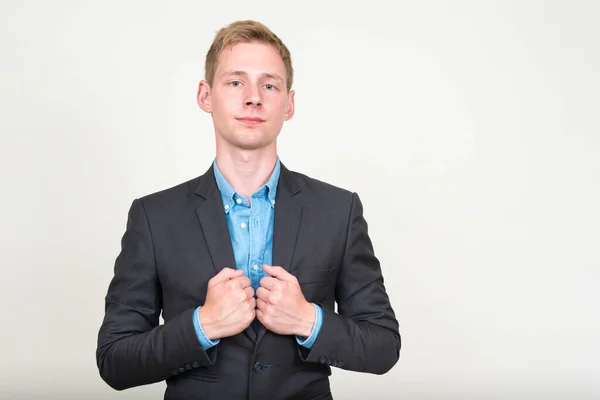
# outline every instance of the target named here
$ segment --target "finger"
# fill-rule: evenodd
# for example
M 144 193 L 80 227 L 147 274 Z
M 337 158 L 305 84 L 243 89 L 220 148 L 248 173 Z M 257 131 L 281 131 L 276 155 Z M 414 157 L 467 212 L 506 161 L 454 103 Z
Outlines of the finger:
M 234 269 L 227 267 L 225 267 L 216 275 L 212 277 L 209 281 L 209 285 L 212 286 L 225 282 L 233 278 L 243 276 L 244 272 L 241 270 Z
M 296 278 L 286 270 L 283 268 L 279 266 L 270 266 L 266 264 L 263 264 L 263 269 L 267 274 L 271 275 L 271 276 L 281 280 L 290 282 L 294 282 Z
M 254 298 L 254 289 L 251 287 L 245 287 L 247 288 L 243 289 L 245 292 L 247 297 L 246 297 L 247 299 Z
M 264 313 L 258 307 L 256 310 L 256 316 L 261 323 L 266 327 L 267 327 L 267 324 L 265 322 Z
M 244 289 L 248 287 L 251 287 L 251 282 L 249 278 L 245 276 L 237 276 L 239 277 L 232 278 L 230 281 L 232 286 L 237 288 Z
M 251 308 L 254 309 L 256 308 L 256 299 L 253 297 L 251 297 L 248 301 Z
M 267 302 L 259 298 L 257 299 L 256 300 L 256 304 L 257 308 L 263 311 L 267 310 L 266 309 Z
M 269 290 L 273 290 L 275 286 L 277 286 L 279 283 L 277 279 L 272 277 L 263 277 L 260 282 L 260 286 L 264 288 Z
M 265 287 L 260 287 L 256 290 L 256 294 L 258 298 L 263 300 L 266 301 L 268 300 L 268 296 L 269 296 L 270 292 L 269 290 L 264 288 Z

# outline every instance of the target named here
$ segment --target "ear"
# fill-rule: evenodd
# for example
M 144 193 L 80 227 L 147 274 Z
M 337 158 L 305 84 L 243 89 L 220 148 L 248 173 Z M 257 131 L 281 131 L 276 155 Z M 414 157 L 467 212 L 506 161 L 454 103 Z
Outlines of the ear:
M 288 95 L 287 104 L 287 105 L 284 117 L 284 121 L 288 121 L 289 120 L 293 117 L 295 109 L 294 98 L 295 93 L 294 90 L 291 90 Z
M 209 85 L 205 80 L 201 80 L 198 87 L 197 100 L 198 106 L 204 111 L 208 113 L 212 113 L 211 94 L 211 89 Z

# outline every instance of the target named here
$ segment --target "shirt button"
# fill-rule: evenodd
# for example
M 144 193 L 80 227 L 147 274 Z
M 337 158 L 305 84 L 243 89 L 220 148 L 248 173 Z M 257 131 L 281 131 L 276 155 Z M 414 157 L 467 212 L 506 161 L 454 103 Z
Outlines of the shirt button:
M 253 268 L 256 272 L 258 269 L 258 265 L 254 265 Z
M 227 203 L 224 207 L 225 210 L 228 210 L 230 207 Z
M 245 224 L 247 223 L 242 222 L 241 224 L 241 228 L 244 229 L 245 229 L 247 225 Z
M 243 203 L 242 202 L 242 201 L 239 197 L 237 200 L 236 198 L 236 203 L 239 204 Z
M 272 205 L 275 205 L 275 200 L 272 200 Z

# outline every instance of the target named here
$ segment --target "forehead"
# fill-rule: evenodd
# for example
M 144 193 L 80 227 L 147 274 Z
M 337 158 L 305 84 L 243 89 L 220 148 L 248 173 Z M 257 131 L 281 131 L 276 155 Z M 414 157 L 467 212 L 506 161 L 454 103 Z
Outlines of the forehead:
M 279 53 L 272 45 L 258 42 L 242 42 L 224 49 L 219 56 L 216 71 L 216 78 L 219 79 L 224 72 L 232 70 L 241 71 L 245 72 L 250 75 L 257 74 L 277 74 L 285 78 L 285 65 Z

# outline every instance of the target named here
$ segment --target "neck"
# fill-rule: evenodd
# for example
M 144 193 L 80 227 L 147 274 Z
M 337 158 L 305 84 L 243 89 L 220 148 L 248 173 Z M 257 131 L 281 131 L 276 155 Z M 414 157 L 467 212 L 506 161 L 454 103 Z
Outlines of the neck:
M 277 154 L 276 147 L 273 146 L 269 148 L 253 150 L 231 149 L 226 149 L 217 147 L 216 161 L 219 169 L 223 175 L 235 190 L 237 192 L 249 200 L 253 194 L 267 182 L 272 174 L 277 161 Z

